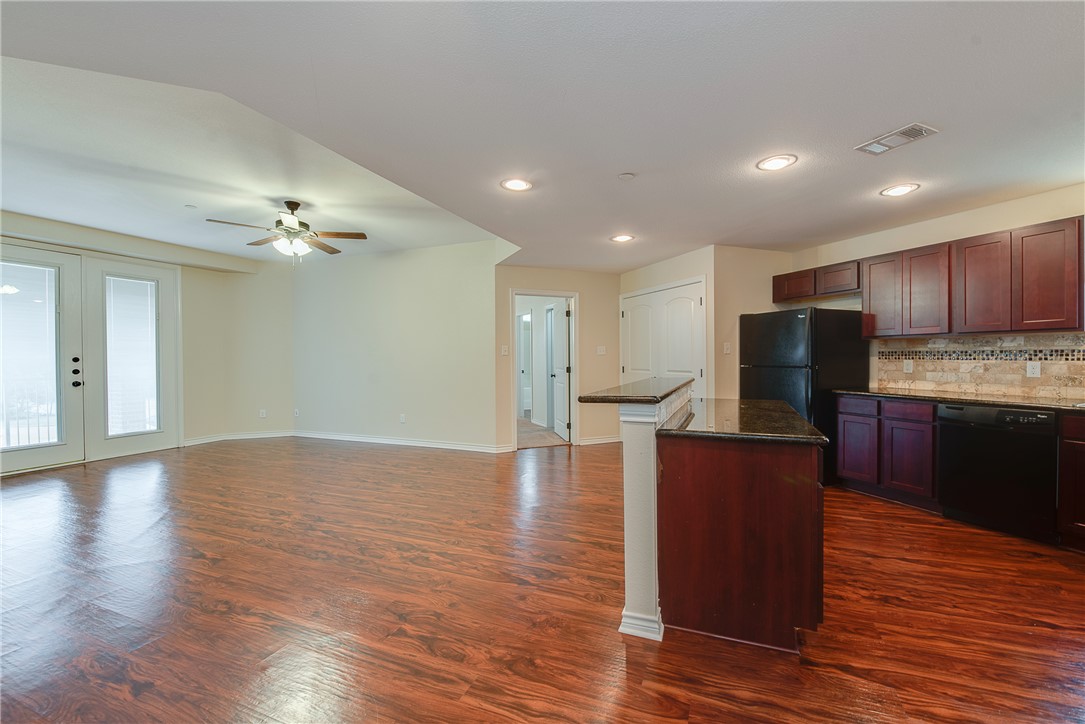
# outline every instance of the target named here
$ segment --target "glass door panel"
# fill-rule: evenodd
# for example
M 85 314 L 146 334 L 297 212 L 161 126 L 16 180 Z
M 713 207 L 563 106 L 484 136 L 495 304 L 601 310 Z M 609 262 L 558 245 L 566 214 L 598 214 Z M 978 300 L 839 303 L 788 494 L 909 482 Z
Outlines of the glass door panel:
M 80 260 L 78 256 L 4 244 L 0 261 L 0 447 L 0 473 L 80 461 L 84 458 L 80 302 Z
M 112 436 L 159 431 L 159 378 L 157 320 L 157 281 L 151 280 L 131 279 L 107 275 L 105 287 L 106 321 L 107 436 Z

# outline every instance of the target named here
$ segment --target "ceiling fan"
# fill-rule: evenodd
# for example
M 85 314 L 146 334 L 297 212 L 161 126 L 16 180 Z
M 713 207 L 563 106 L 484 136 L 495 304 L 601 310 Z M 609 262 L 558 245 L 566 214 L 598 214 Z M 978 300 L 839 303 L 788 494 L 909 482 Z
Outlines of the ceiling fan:
M 300 202 L 288 200 L 284 202 L 289 213 L 279 212 L 280 219 L 276 221 L 274 227 L 263 227 L 247 224 L 211 219 L 205 219 L 209 222 L 264 230 L 273 232 L 272 236 L 248 243 L 252 246 L 259 246 L 271 243 L 280 252 L 289 256 L 301 256 L 308 253 L 315 248 L 330 254 L 337 254 L 341 251 L 325 243 L 321 238 L 368 239 L 364 232 L 348 232 L 312 231 L 309 225 L 298 218 L 295 213 L 300 207 Z

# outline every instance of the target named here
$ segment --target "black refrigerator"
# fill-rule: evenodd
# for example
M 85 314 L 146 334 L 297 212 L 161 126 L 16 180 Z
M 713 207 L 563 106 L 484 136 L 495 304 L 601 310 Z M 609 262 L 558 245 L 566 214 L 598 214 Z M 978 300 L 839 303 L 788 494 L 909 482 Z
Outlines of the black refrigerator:
M 836 423 L 834 389 L 867 390 L 869 385 L 869 342 L 862 338 L 861 311 L 809 308 L 739 316 L 740 399 L 783 400 L 832 441 L 826 449 L 826 470 L 831 473 L 835 468 L 832 442 L 836 435 Z

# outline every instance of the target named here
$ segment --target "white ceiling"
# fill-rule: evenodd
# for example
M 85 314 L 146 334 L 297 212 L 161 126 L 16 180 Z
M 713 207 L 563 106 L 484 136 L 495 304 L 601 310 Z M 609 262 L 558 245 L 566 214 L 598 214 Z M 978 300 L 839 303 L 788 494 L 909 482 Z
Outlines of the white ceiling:
M 451 2 L 447 3 L 261 2 L 0 3 L 3 55 L 124 77 L 116 78 L 5 60 L 3 67 L 3 208 L 228 253 L 274 253 L 244 246 L 248 231 L 203 223 L 203 216 L 267 225 L 284 197 L 307 203 L 299 215 L 318 229 L 367 231 L 372 242 L 343 242 L 344 251 L 381 250 L 501 237 L 522 248 L 506 263 L 623 271 L 712 243 L 795 250 L 1085 181 L 1085 3 L 758 2 Z M 877 157 L 852 150 L 855 145 L 912 122 L 930 124 L 941 133 Z M 785 151 L 800 156 L 798 165 L 773 175 L 754 170 L 757 159 Z M 525 176 L 537 185 L 530 193 L 510 194 L 496 185 L 509 176 Z M 905 180 L 922 184 L 920 192 L 893 200 L 877 191 Z M 606 239 L 623 231 L 638 236 L 623 246 Z

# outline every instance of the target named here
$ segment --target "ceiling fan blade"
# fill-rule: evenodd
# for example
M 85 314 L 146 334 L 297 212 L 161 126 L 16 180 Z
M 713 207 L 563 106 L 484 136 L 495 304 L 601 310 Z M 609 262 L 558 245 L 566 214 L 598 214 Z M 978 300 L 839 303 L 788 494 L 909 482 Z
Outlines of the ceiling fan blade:
M 318 232 L 313 232 L 318 234 L 322 237 L 329 238 L 358 239 L 364 240 L 368 238 L 366 234 L 362 232 L 340 232 L 320 231 Z
M 340 250 L 333 247 L 315 238 L 309 238 L 304 241 L 310 246 L 330 254 L 336 254 L 341 253 Z
M 224 221 L 212 219 L 205 219 L 209 222 L 242 227 L 250 228 L 263 229 L 267 229 L 267 227 L 258 226 L 246 224 L 235 222 Z
M 247 245 L 255 246 L 259 246 L 267 244 L 272 242 L 282 237 L 277 235 L 258 240 L 253 242 L 249 242 Z

